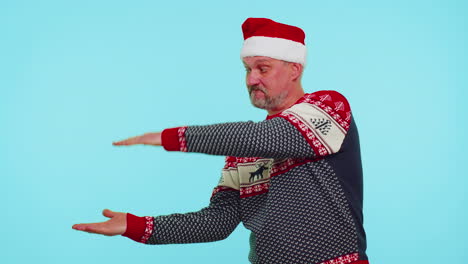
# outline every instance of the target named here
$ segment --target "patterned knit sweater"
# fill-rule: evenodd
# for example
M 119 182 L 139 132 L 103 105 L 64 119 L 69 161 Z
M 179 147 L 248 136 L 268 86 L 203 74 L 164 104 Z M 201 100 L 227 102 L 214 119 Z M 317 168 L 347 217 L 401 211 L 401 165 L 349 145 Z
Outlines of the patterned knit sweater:
M 365 233 L 363 227 L 362 204 L 362 170 L 358 134 L 347 99 L 336 91 L 320 91 L 304 96 L 288 109 L 261 122 L 239 122 L 200 126 L 181 127 L 163 130 L 162 141 L 165 150 L 195 152 L 227 156 L 220 180 L 211 197 L 209 206 L 197 212 L 153 217 L 138 217 L 127 213 L 127 229 L 124 235 L 138 242 L 149 244 L 190 243 L 215 241 L 226 238 L 240 222 L 251 231 L 249 259 L 251 263 L 300 263 L 343 264 L 352 263 L 367 264 Z

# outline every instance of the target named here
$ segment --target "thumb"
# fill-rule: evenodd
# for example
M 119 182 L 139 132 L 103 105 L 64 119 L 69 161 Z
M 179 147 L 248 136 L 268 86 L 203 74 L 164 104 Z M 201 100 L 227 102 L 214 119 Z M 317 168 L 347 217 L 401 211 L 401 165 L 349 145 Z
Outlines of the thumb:
M 116 215 L 116 212 L 114 212 L 108 209 L 104 209 L 102 213 L 105 217 L 112 218 Z

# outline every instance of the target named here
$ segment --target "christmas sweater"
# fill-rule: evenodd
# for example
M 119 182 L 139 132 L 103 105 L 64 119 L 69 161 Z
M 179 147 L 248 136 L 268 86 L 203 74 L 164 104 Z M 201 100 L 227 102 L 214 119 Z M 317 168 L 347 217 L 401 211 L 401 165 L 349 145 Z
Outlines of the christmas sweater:
M 253 263 L 276 263 L 367 264 L 366 243 L 362 212 L 363 194 L 362 171 L 358 133 L 348 102 L 345 97 L 335 91 L 318 91 L 304 96 L 288 109 L 261 122 L 238 122 L 201 126 L 179 127 L 163 130 L 162 141 L 165 150 L 203 153 L 227 156 L 220 180 L 212 194 L 209 206 L 196 212 L 152 217 L 138 217 L 127 213 L 127 229 L 124 235 L 138 242 L 149 244 L 191 243 L 215 241 L 225 239 L 240 222 L 251 231 L 249 261 Z

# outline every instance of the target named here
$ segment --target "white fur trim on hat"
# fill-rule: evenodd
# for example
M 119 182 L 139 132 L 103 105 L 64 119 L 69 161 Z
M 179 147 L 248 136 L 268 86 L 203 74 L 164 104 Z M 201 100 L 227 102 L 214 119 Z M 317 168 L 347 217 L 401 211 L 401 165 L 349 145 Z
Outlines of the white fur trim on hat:
M 301 43 L 287 39 L 270 37 L 258 36 L 254 36 L 245 40 L 241 52 L 241 58 L 253 56 L 264 56 L 286 61 L 299 63 L 305 66 L 306 60 L 306 52 L 307 54 L 306 46 Z

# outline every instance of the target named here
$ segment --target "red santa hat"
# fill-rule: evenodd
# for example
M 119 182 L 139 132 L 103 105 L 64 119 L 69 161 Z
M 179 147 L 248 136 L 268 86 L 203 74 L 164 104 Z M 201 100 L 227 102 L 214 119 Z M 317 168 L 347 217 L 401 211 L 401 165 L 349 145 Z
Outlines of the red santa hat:
M 270 19 L 262 18 L 249 18 L 242 24 L 242 28 L 244 39 L 244 43 L 241 52 L 241 58 L 252 56 L 264 56 L 286 61 L 300 63 L 305 66 L 306 58 L 305 34 L 303 30 L 297 27 L 276 22 Z

